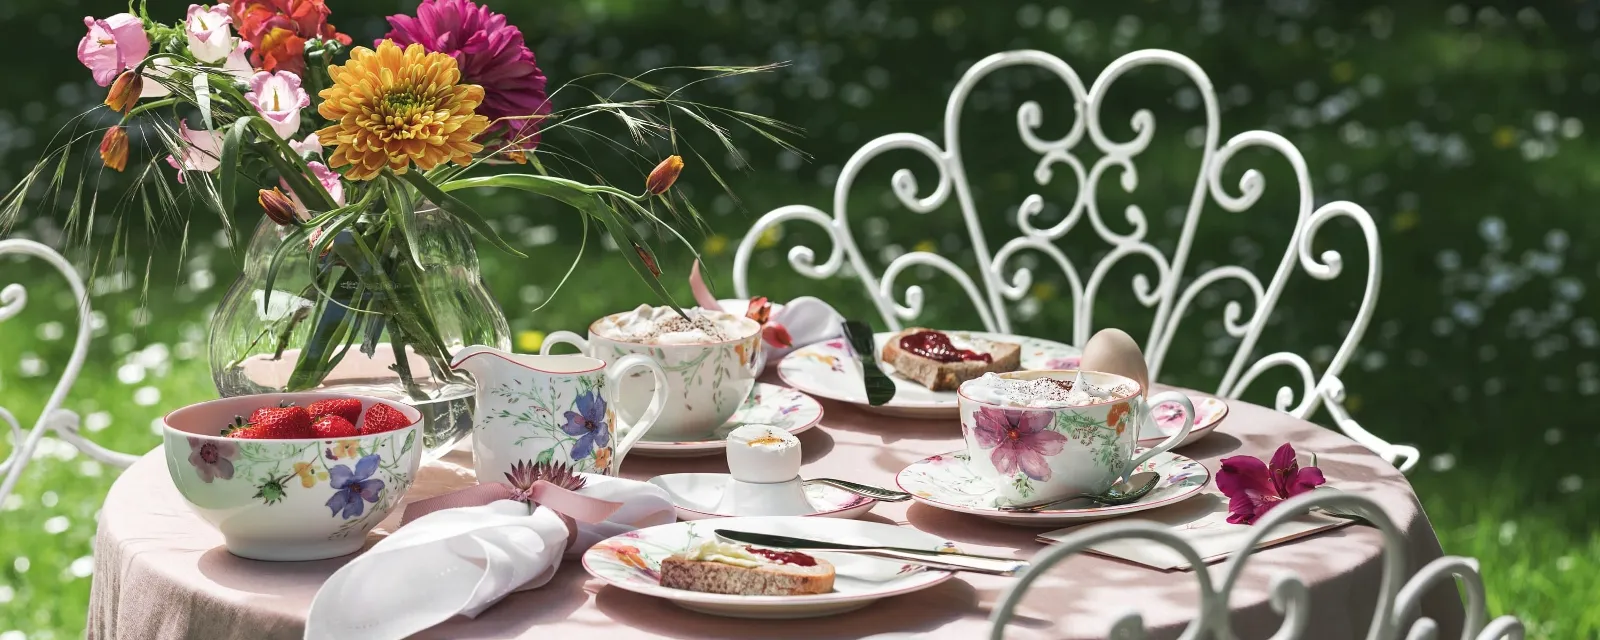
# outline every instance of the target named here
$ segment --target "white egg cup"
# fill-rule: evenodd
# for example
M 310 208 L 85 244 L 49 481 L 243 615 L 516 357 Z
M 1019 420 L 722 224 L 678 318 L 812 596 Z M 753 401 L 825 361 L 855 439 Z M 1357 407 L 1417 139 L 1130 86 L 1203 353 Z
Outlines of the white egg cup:
M 812 516 L 852 518 L 868 512 L 876 501 L 829 487 L 806 487 L 799 474 L 802 459 L 799 441 L 789 432 L 766 425 L 743 425 L 728 435 L 726 452 L 730 474 L 689 473 L 657 476 L 649 481 L 667 492 L 684 520 L 720 517 L 781 516 Z

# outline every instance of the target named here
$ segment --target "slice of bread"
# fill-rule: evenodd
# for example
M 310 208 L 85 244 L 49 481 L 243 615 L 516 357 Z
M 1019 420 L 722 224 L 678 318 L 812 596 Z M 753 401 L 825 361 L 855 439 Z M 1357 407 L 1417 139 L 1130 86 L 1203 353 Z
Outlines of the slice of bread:
M 834 589 L 835 567 L 825 560 L 802 554 L 795 554 L 814 562 L 811 566 L 773 561 L 744 553 L 733 556 L 692 551 L 663 558 L 660 567 L 660 584 L 665 587 L 699 592 L 738 595 L 805 595 L 829 593 Z
M 992 357 L 989 362 L 975 361 L 942 362 L 906 351 L 899 346 L 903 337 L 917 333 L 932 330 L 918 327 L 905 329 L 891 337 L 884 346 L 881 360 L 894 368 L 894 374 L 916 382 L 935 391 L 954 391 L 965 381 L 980 377 L 986 373 L 1005 373 L 1020 370 L 1021 344 L 993 341 L 978 341 L 970 345 L 971 350 L 987 353 Z

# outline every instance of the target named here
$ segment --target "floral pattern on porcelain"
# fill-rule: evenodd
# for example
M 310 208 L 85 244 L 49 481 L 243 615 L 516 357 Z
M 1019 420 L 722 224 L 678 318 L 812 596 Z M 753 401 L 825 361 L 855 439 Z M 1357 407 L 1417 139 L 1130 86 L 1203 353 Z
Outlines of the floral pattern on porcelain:
M 612 363 L 629 354 L 647 355 L 661 366 L 669 381 L 669 402 L 657 424 L 662 432 L 684 433 L 699 430 L 704 434 L 722 424 L 746 402 L 759 374 L 760 359 L 752 356 L 761 353 L 760 332 L 739 340 L 711 345 L 652 345 L 617 341 L 590 335 L 593 356 Z M 624 416 L 631 415 L 627 402 Z
M 536 464 L 555 460 L 568 461 L 576 471 L 606 474 L 610 464 L 612 452 L 609 445 L 614 440 L 616 425 L 615 411 L 604 399 L 605 378 L 601 375 L 573 375 L 571 384 L 531 384 L 521 378 L 512 378 L 493 385 L 488 392 L 493 396 L 505 401 L 493 410 L 481 413 L 474 428 L 484 430 L 509 430 L 513 432 L 512 445 L 522 447 L 531 443 L 535 451 L 531 457 Z
M 913 464 L 900 472 L 897 481 L 902 490 L 928 502 L 972 510 L 994 510 L 1014 504 L 993 484 L 969 469 L 970 455 L 959 451 L 929 457 Z M 1157 456 L 1139 466 L 1135 471 L 1152 471 L 1162 475 L 1162 481 L 1152 492 L 1136 504 L 1158 503 L 1178 498 L 1198 490 L 1209 480 L 1210 473 L 1198 461 L 1168 453 Z M 1089 507 L 1078 509 L 1044 509 L 1039 514 L 1092 513 L 1118 509 L 1116 507 Z
M 394 507 L 412 483 L 417 431 L 415 427 L 363 438 L 317 441 L 239 440 L 185 437 L 191 451 L 186 461 L 197 484 L 181 481 L 189 475 L 175 476 L 184 495 L 201 508 L 225 508 L 236 500 L 247 500 L 272 509 L 280 509 L 292 495 L 303 494 L 322 505 L 322 515 L 341 523 L 328 539 L 337 539 L 363 533 Z M 169 468 L 174 464 L 169 454 Z

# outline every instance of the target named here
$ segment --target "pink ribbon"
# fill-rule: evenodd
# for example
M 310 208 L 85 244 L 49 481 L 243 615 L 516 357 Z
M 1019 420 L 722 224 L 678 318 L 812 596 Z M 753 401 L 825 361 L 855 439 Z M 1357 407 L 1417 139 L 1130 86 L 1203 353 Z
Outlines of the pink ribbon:
M 700 272 L 700 263 L 697 259 L 692 266 L 690 277 L 690 286 L 697 304 L 702 308 L 716 310 L 721 309 L 720 304 L 704 282 L 703 278 Z M 786 348 L 792 346 L 793 342 L 792 338 L 786 327 L 774 319 L 770 319 L 763 323 L 762 336 L 765 343 L 776 348 Z M 749 315 L 748 307 L 745 314 Z
M 568 547 L 576 543 L 577 534 L 576 522 L 594 524 L 606 521 L 622 507 L 623 503 L 583 495 L 540 479 L 531 486 L 529 493 L 531 498 L 530 509 L 542 505 L 554 511 L 568 528 Z M 410 503 L 404 509 L 400 526 L 404 526 L 417 519 L 437 511 L 455 508 L 482 506 L 501 500 L 515 499 L 516 491 L 507 484 L 491 482 L 478 485 L 447 494 Z

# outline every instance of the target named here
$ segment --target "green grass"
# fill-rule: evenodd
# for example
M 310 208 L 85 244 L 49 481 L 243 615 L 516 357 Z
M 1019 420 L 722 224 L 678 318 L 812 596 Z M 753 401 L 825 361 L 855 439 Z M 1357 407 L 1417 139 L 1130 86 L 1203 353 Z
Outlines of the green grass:
M 1447 552 L 1479 558 L 1486 575 L 1493 613 L 1516 612 L 1530 625 L 1531 637 L 1574 638 L 1600 635 L 1600 611 L 1587 605 L 1600 601 L 1600 581 L 1595 571 L 1600 552 L 1600 536 L 1582 524 L 1586 494 L 1534 489 L 1548 473 L 1543 452 L 1562 447 L 1535 441 L 1519 452 L 1498 458 L 1465 456 L 1449 470 L 1434 470 L 1444 459 L 1429 457 L 1411 477 Z M 212 287 L 189 294 L 180 288 L 152 286 L 149 302 L 156 319 L 141 327 L 138 290 L 99 296 L 94 304 L 105 316 L 105 328 L 97 333 L 86 365 L 65 406 L 84 417 L 94 440 L 121 451 L 143 453 L 160 442 L 150 426 L 166 409 L 214 397 L 204 356 L 204 325 L 212 302 L 224 291 L 232 270 L 220 267 Z M 94 516 L 117 472 L 49 440 L 49 446 L 31 463 L 17 492 L 0 509 L 0 635 L 13 629 L 31 640 L 80 636 L 88 601 Z M 0 403 L 28 424 L 34 419 L 71 346 L 72 330 L 62 286 L 41 269 L 23 268 L 33 301 L 19 317 L 0 325 L 0 344 L 6 344 L 0 364 Z M 485 268 L 517 331 L 578 329 L 593 317 L 649 298 L 620 260 L 591 257 L 584 265 L 585 282 L 608 282 L 605 296 L 572 289 L 536 315 L 519 302 L 523 285 L 505 277 L 516 263 L 486 254 Z M 805 282 L 782 269 L 761 273 L 786 291 L 803 288 L 839 302 L 850 315 L 867 311 L 853 281 Z M 1402 430 L 1386 424 L 1381 413 L 1357 410 L 1356 416 L 1382 435 Z M 41 375 L 24 376 L 20 361 L 36 355 L 51 367 Z M 541 255 L 540 263 L 565 264 L 562 248 Z M 959 322 L 964 313 L 936 308 L 933 318 Z M 119 381 L 119 372 L 133 380 L 133 365 L 151 365 L 138 381 Z M 728 273 L 726 255 L 712 264 L 715 273 Z M 64 322 L 65 336 L 54 337 L 51 322 Z M 229 259 L 219 251 L 211 259 L 220 264 Z M 163 365 L 155 355 L 170 354 Z

